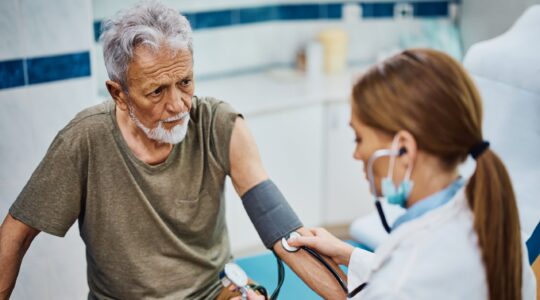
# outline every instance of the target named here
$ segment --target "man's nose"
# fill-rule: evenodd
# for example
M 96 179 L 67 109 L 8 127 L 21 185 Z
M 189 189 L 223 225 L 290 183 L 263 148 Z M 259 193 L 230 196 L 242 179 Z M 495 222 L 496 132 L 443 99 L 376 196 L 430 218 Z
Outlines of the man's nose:
M 184 94 L 181 90 L 177 89 L 172 89 L 172 91 L 166 105 L 167 110 L 171 112 L 172 113 L 177 114 L 181 113 L 184 109 L 185 104 L 183 101 Z

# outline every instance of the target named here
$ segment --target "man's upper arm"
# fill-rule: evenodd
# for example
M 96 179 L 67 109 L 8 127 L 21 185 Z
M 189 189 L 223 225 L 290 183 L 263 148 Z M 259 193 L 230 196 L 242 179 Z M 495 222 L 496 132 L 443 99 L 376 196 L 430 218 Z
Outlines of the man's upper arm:
M 233 129 L 230 144 L 230 155 L 231 177 L 234 186 L 238 195 L 242 196 L 250 189 L 259 183 L 269 178 L 264 168 L 255 141 L 248 128 L 245 121 L 241 118 L 237 116 Z
M 230 155 L 231 177 L 235 188 L 238 194 L 242 197 L 247 191 L 269 178 L 262 164 L 256 144 L 243 119 L 237 117 L 231 137 L 230 148 Z M 345 298 L 345 294 L 329 272 L 317 261 L 306 252 L 302 251 L 291 253 L 287 252 L 283 249 L 279 241 L 273 244 L 272 249 L 307 285 L 324 298 L 329 299 L 341 299 Z M 345 275 L 331 260 L 327 259 L 327 261 L 343 278 Z M 312 235 L 306 228 L 298 228 L 297 231 L 304 235 Z

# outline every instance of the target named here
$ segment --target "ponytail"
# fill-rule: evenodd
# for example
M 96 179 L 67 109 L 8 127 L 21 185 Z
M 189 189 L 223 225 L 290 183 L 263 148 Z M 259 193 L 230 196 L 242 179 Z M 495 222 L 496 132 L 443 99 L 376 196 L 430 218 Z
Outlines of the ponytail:
M 514 299 L 522 299 L 521 287 L 522 283 L 522 251 L 520 227 L 518 211 L 510 178 L 504 165 L 498 156 L 488 148 L 476 159 L 476 170 L 466 186 L 466 193 L 469 205 L 474 215 L 474 224 L 485 267 L 488 285 L 489 299 L 493 300 Z

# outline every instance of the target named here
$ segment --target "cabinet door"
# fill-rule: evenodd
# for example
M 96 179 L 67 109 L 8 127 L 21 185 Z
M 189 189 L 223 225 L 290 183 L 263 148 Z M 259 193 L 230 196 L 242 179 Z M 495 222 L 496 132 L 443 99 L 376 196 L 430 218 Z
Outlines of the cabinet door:
M 248 125 L 255 138 L 265 167 L 270 177 L 280 189 L 305 226 L 319 226 L 322 220 L 321 197 L 324 187 L 321 172 L 323 161 L 323 138 L 324 132 L 322 124 L 323 114 L 323 105 L 314 105 L 305 107 L 250 117 L 245 117 Z M 246 253 L 242 251 L 258 249 L 262 244 L 230 182 L 228 182 L 226 190 L 227 202 L 227 219 L 232 248 L 234 253 Z
M 369 185 L 363 171 L 363 163 L 353 159 L 353 152 L 355 147 L 353 130 L 349 127 L 350 115 L 350 106 L 348 102 L 344 101 L 326 104 L 326 110 L 325 127 L 327 131 L 325 144 L 327 145 L 325 156 L 326 160 L 324 173 L 325 177 L 326 187 L 323 200 L 324 206 L 323 205 L 324 216 L 323 221 L 325 225 L 340 225 L 350 223 L 356 218 L 364 215 L 370 212 L 374 209 L 373 198 L 369 191 Z

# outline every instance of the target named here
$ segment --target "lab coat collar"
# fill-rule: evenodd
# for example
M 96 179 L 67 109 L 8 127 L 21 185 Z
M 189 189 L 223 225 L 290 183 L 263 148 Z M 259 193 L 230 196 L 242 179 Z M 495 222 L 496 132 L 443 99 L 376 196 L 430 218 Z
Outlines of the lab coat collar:
M 406 239 L 415 234 L 420 234 L 424 229 L 428 229 L 433 226 L 438 226 L 438 224 L 456 216 L 465 209 L 471 213 L 466 200 L 465 193 L 465 188 L 463 185 L 449 201 L 441 206 L 426 212 L 423 215 L 404 223 L 391 233 L 387 241 L 379 246 L 376 251 L 371 270 L 373 272 L 381 267 L 386 260 L 391 256 L 393 251 Z
M 443 205 L 447 203 L 452 199 L 459 189 L 463 187 L 465 181 L 462 177 L 458 177 L 458 178 L 445 188 L 419 201 L 407 209 L 406 213 L 399 217 L 394 223 L 391 230 L 394 230 L 404 223 L 408 222 L 412 220 L 420 217 L 426 213 Z

